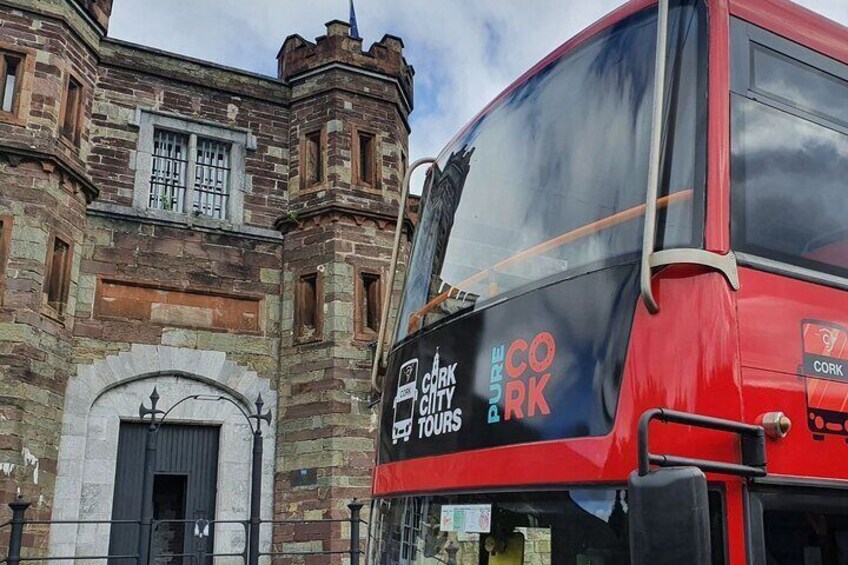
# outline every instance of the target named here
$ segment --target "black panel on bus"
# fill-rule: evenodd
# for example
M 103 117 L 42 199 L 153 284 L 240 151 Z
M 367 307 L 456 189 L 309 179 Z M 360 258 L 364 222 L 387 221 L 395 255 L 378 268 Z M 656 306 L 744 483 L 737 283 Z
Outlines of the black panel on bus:
M 459 316 L 402 343 L 390 357 L 383 398 L 379 463 L 529 442 L 604 435 L 611 431 L 618 401 L 623 368 L 639 289 L 637 263 L 609 267 L 572 277 Z

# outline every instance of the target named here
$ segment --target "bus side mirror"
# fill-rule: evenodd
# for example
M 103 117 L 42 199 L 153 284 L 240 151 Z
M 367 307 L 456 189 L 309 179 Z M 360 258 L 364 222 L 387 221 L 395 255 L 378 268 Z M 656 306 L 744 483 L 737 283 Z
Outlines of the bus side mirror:
M 711 565 L 710 530 L 707 484 L 705 476 L 701 470 L 695 467 L 670 467 L 656 470 L 643 476 L 634 471 L 629 478 L 629 531 L 632 565 Z

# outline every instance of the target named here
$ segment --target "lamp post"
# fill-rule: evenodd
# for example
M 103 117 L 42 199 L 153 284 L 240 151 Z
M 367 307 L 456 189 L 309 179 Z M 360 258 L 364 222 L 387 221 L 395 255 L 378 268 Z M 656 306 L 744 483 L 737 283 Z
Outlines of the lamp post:
M 264 402 L 259 394 L 254 404 L 256 408 L 255 414 L 248 416 L 248 421 L 255 420 L 255 428 L 251 427 L 253 435 L 253 454 L 251 488 L 250 519 L 248 565 L 258 565 L 259 553 L 260 517 L 261 507 L 261 483 L 263 452 L 263 439 L 261 427 L 261 421 L 265 421 L 269 426 L 271 422 L 271 415 L 270 411 L 263 413 Z
M 143 422 L 148 415 L 150 419 L 146 439 L 144 462 L 144 469 L 142 485 L 142 504 L 138 545 L 138 565 L 148 565 L 150 561 L 149 557 L 152 523 L 154 510 L 153 505 L 153 491 L 156 461 L 158 437 L 158 430 L 161 424 L 161 419 L 157 420 L 157 416 L 166 414 L 156 408 L 160 397 L 155 386 L 150 396 L 151 406 L 148 410 L 142 402 L 139 409 L 139 414 Z
M 143 422 L 149 417 L 144 463 L 144 472 L 142 490 L 142 510 L 140 523 L 138 553 L 138 565 L 150 565 L 150 549 L 153 515 L 153 490 L 158 442 L 158 432 L 168 415 L 179 405 L 190 400 L 213 401 L 223 401 L 234 405 L 245 418 L 253 436 L 253 455 L 251 473 L 251 489 L 249 526 L 248 565 L 257 565 L 259 557 L 259 533 L 261 521 L 261 490 L 262 462 L 264 450 L 261 424 L 263 420 L 269 426 L 272 418 L 270 410 L 263 413 L 264 403 L 260 393 L 254 403 L 256 410 L 254 414 L 249 414 L 236 402 L 229 397 L 197 394 L 188 396 L 179 400 L 166 411 L 156 409 L 160 397 L 155 387 L 150 396 L 150 408 L 145 407 L 143 403 L 139 406 L 139 414 Z

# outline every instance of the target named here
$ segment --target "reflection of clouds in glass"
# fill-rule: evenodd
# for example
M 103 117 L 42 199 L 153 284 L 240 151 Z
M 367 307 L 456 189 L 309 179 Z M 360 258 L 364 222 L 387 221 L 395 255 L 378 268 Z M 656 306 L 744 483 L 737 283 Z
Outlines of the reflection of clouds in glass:
M 442 153 L 425 193 L 402 313 L 401 336 L 411 318 L 433 320 L 455 308 L 439 309 L 448 300 L 438 294 L 453 287 L 451 299 L 459 292 L 489 298 L 548 276 L 638 251 L 641 244 L 641 218 L 606 226 L 567 241 L 557 238 L 643 203 L 647 176 L 653 96 L 656 16 L 647 10 L 602 33 L 588 43 L 545 68 L 509 94 Z M 700 111 L 698 91 L 706 84 L 700 78 L 704 63 L 698 11 L 689 5 L 673 9 L 672 24 L 675 65 L 673 105 L 676 113 L 669 134 L 675 155 L 666 174 L 673 191 L 696 188 L 697 136 L 706 115 Z M 664 224 L 665 213 L 660 213 L 660 242 L 691 240 L 692 204 L 681 205 L 673 224 Z M 535 247 L 554 240 L 542 250 Z
M 744 134 L 745 151 L 749 158 L 762 158 L 806 154 L 819 161 L 823 150 L 839 159 L 848 157 L 848 146 L 844 136 L 834 131 L 801 119 L 792 117 L 784 112 L 762 106 L 746 114 Z M 787 170 L 804 174 L 808 172 L 785 166 Z M 775 164 L 779 164 L 780 160 L 775 160 Z M 761 173 L 768 171 L 757 171 Z
M 848 107 L 844 104 L 848 95 L 848 83 L 842 80 L 795 60 L 785 57 L 763 47 L 758 46 L 754 47 L 754 82 L 757 88 L 771 93 L 791 102 L 798 107 L 832 117 L 848 125 Z
M 622 505 L 623 510 L 627 512 L 628 506 L 621 495 L 621 491 L 589 489 L 585 490 L 576 489 L 570 491 L 570 497 L 578 506 L 587 512 L 605 521 L 608 521 L 615 507 L 617 493 L 619 493 L 619 500 Z
M 480 229 L 487 231 L 510 231 L 510 242 L 488 258 L 490 264 L 559 234 L 638 203 L 641 190 L 632 190 L 629 195 L 614 194 L 616 187 L 645 184 L 637 180 L 646 176 L 646 159 L 650 96 L 645 96 L 645 69 L 623 71 L 622 53 L 604 42 L 583 49 L 563 64 L 556 66 L 520 89 L 483 121 L 485 125 L 463 140 L 476 148 L 468 181 L 457 215 L 458 221 L 469 221 L 473 216 Z M 633 41 L 640 39 L 650 41 L 653 26 L 644 23 L 623 34 Z M 466 254 L 463 240 L 452 239 L 448 246 L 448 257 L 452 259 Z M 647 58 L 631 64 L 646 68 Z M 628 53 L 645 54 L 640 50 L 628 49 Z M 586 96 L 586 92 L 597 92 L 605 95 Z M 638 100 L 633 98 L 636 92 L 644 95 Z M 480 210 L 487 212 L 480 221 Z M 482 188 L 469 191 L 469 186 Z
M 848 192 L 845 187 L 848 176 L 848 137 L 833 130 L 751 100 L 734 95 L 733 162 L 732 170 L 735 188 L 744 190 L 744 209 L 735 211 L 735 237 L 742 236 L 745 244 L 777 252 L 782 260 L 800 261 L 810 242 L 844 229 L 848 215 Z M 738 231 L 744 225 L 744 234 Z

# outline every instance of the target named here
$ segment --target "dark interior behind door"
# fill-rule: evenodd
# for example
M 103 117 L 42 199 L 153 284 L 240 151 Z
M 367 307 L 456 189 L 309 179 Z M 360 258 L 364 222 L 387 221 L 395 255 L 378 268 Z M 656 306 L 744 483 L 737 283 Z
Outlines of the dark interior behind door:
M 194 521 L 199 519 L 214 520 L 217 479 L 219 427 L 207 426 L 164 424 L 158 432 L 156 476 L 154 483 L 154 515 L 161 519 L 181 519 Z M 141 487 L 142 483 L 147 426 L 139 423 L 122 422 L 120 427 L 112 520 L 138 520 L 141 512 L 142 498 Z M 194 524 L 158 523 L 152 535 L 152 550 L 171 553 L 173 549 L 181 546 L 181 553 L 195 554 L 203 543 L 206 553 L 213 552 L 213 536 L 200 540 L 194 536 Z M 114 524 L 111 529 L 109 555 L 129 555 L 137 553 L 138 526 L 134 524 Z M 195 563 L 194 559 L 166 559 L 158 558 L 156 564 L 181 564 Z M 111 559 L 109 565 L 135 565 L 135 559 L 119 560 Z M 151 553 L 151 560 L 157 556 Z

